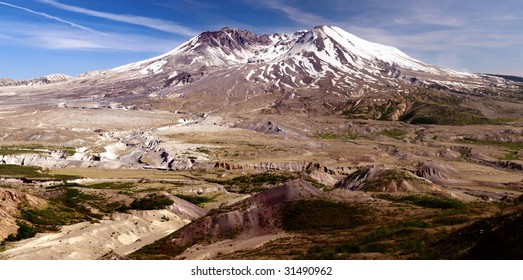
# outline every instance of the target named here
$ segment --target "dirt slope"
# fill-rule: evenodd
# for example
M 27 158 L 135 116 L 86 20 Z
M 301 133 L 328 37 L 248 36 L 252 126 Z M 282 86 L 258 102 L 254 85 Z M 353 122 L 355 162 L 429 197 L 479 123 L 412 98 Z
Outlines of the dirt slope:
M 281 211 L 284 205 L 292 201 L 311 198 L 322 194 L 322 192 L 304 180 L 297 179 L 257 194 L 233 205 L 213 211 L 206 216 L 185 227 L 181 230 L 162 240 L 137 252 L 134 256 L 141 258 L 148 258 L 160 255 L 164 257 L 172 258 L 181 253 L 187 248 L 195 244 L 210 244 L 233 239 L 237 242 L 243 241 L 266 235 L 272 235 L 281 232 Z
M 12 189 L 0 188 L 0 240 L 4 240 L 9 234 L 16 234 L 18 227 L 16 224 L 16 216 L 18 212 L 18 206 L 21 204 L 26 204 L 29 206 L 38 208 L 46 205 L 46 200 Z
M 127 213 L 115 213 L 108 219 L 94 223 L 86 222 L 64 227 L 57 233 L 49 233 L 39 234 L 33 238 L 10 244 L 8 249 L 0 254 L 0 259 L 26 259 L 47 260 L 51 259 L 72 260 L 88 260 L 97 259 L 109 254 L 124 256 L 173 232 L 206 213 L 204 210 L 178 198 L 170 209 L 143 211 L 131 211 Z

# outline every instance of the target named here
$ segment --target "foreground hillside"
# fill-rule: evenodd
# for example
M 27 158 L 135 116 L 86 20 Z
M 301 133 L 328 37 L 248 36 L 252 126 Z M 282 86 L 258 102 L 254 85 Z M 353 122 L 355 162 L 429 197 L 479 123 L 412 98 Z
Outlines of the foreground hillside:
M 121 168 L 113 169 L 70 167 L 50 170 L 14 165 L 0 165 L 3 187 L 10 193 L 21 193 L 2 202 L 2 209 L 9 202 L 9 226 L 5 227 L 3 258 L 30 259 L 61 258 L 65 259 L 122 258 L 158 259 L 169 258 L 281 259 L 312 258 L 394 259 L 399 258 L 465 258 L 469 249 L 480 243 L 480 239 L 470 238 L 470 246 L 453 253 L 446 254 L 439 244 L 451 244 L 444 241 L 475 224 L 496 217 L 496 222 L 510 221 L 520 210 L 523 174 L 519 156 L 521 128 L 506 125 L 484 126 L 486 132 L 478 132 L 478 126 L 463 126 L 411 125 L 393 122 L 350 120 L 340 119 L 338 124 L 331 118 L 317 118 L 316 122 L 324 122 L 325 132 L 311 135 L 286 135 L 257 132 L 244 128 L 205 130 L 210 125 L 201 123 L 170 128 L 168 144 L 194 155 L 192 168 L 182 170 Z M 156 200 L 151 208 L 140 209 L 143 200 L 163 195 L 169 200 Z M 11 143 L 5 150 L 19 155 L 27 152 Z M 181 205 L 180 198 L 200 206 Z M 320 242 L 333 245 L 317 247 Z M 156 243 L 140 248 L 159 239 Z

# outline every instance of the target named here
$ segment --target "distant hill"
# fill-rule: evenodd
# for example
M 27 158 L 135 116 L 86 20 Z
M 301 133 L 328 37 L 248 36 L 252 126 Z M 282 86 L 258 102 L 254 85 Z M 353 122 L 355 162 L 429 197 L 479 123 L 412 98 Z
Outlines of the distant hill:
M 487 74 L 487 75 L 499 77 L 504 78 L 504 79 L 518 82 L 523 82 L 523 77 L 507 75 L 493 74 Z

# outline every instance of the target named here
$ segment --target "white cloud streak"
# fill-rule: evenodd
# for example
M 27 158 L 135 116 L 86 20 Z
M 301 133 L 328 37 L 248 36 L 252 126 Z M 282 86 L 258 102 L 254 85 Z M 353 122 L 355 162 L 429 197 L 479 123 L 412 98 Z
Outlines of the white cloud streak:
M 322 17 L 314 14 L 301 11 L 301 10 L 291 6 L 283 4 L 278 1 L 270 0 L 261 1 L 262 4 L 272 9 L 277 10 L 284 13 L 289 19 L 295 22 L 306 26 L 315 25 L 321 25 L 326 24 L 330 21 Z
M 0 26 L 4 27 L 0 31 L 1 44 L 23 46 L 40 49 L 61 50 L 98 51 L 128 51 L 141 52 L 162 53 L 171 50 L 177 46 L 180 42 L 140 35 L 130 35 L 115 33 L 94 33 L 83 30 L 62 28 L 56 25 L 35 24 L 5 21 L 0 21 Z M 148 42 L 146 45 L 142 42 Z
M 29 13 L 37 15 L 62 23 L 66 24 L 72 27 L 91 32 L 96 33 L 101 33 L 93 29 L 80 25 L 73 22 L 68 21 L 55 16 L 50 15 L 45 13 L 33 10 L 23 7 L 12 4 L 5 2 L 0 2 L 0 5 L 6 6 L 17 9 L 22 10 Z
M 64 4 L 54 0 L 38 0 L 41 2 L 62 10 L 105 19 L 128 24 L 141 26 L 173 34 L 188 36 L 195 36 L 197 33 L 189 28 L 173 22 L 160 19 L 144 17 L 135 15 L 119 14 L 97 11 L 80 7 Z

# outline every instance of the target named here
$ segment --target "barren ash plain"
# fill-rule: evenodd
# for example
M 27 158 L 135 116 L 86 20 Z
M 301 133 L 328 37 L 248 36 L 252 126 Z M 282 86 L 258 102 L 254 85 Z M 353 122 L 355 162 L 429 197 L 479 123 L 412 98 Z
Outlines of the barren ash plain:
M 86 73 L 76 77 L 53 75 L 26 81 L 0 79 L 0 260 L 29 259 L 343 259 L 521 259 L 523 255 L 523 130 L 523 84 L 514 77 L 464 73 L 429 65 L 410 57 L 395 48 L 368 42 L 333 26 L 322 26 L 289 34 L 257 35 L 247 31 L 229 28 L 200 34 L 165 55 L 117 68 Z

